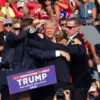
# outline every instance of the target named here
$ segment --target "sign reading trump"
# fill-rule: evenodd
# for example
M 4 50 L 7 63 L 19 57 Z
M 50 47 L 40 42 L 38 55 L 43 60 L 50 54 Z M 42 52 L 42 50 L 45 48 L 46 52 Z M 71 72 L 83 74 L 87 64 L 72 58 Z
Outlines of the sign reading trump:
M 13 94 L 29 90 L 34 89 L 45 86 L 49 85 L 54 84 L 57 82 L 56 77 L 55 68 L 52 64 L 52 66 L 49 66 L 38 69 L 25 72 L 20 73 L 13 75 L 7 76 L 9 89 L 11 95 L 12 94 Z

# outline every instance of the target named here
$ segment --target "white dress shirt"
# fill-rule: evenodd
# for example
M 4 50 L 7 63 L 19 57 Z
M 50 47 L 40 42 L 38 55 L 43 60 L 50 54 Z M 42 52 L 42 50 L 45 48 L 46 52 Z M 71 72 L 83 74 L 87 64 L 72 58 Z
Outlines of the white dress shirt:
M 78 33 L 73 34 L 75 35 L 69 36 L 68 35 L 69 41 L 68 39 L 67 46 L 71 41 Z

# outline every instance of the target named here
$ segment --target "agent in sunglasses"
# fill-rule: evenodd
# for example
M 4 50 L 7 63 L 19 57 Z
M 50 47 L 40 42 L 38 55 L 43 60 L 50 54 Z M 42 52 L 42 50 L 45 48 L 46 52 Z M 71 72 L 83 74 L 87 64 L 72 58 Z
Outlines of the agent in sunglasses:
M 71 91 L 72 100 L 86 100 L 87 96 L 87 93 L 92 81 L 92 78 L 88 69 L 89 68 L 88 63 L 88 59 L 84 59 L 82 60 L 78 62 L 79 61 L 73 61 L 73 59 L 70 65 L 70 70 L 72 77 L 73 82 L 71 83 L 75 83 L 73 86 L 72 93 Z M 80 20 L 74 17 L 69 19 L 68 18 L 66 28 L 65 30 L 69 38 L 68 43 L 67 41 L 67 46 L 71 46 L 72 44 L 72 39 L 75 39 L 76 38 L 80 40 L 83 45 L 84 45 L 84 42 L 80 34 L 79 33 L 80 28 L 79 27 L 81 24 Z
M 65 26 L 66 28 L 67 23 L 67 19 L 65 18 L 61 18 L 59 21 L 59 23 L 61 30 L 64 30 Z
M 12 32 L 16 35 L 18 35 L 21 30 L 20 22 L 17 20 L 14 22 L 13 23 L 12 28 Z

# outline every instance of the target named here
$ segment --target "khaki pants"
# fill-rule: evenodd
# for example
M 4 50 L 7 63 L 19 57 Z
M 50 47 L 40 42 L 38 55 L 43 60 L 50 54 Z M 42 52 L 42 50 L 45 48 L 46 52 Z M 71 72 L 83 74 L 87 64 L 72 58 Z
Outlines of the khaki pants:
M 10 95 L 10 96 L 9 100 L 30 100 L 30 96 L 28 91 L 27 91 L 25 92 L 24 92 L 16 94 Z

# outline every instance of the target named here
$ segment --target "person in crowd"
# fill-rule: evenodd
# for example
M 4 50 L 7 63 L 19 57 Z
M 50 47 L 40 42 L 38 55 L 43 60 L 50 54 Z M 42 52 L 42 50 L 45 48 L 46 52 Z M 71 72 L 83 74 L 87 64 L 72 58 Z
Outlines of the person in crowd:
M 56 1 L 50 0 L 45 0 L 42 4 L 42 6 L 43 4 L 42 9 L 40 14 L 41 18 L 44 17 L 45 18 L 46 17 L 50 19 L 50 18 L 54 20 L 59 21 L 60 18 L 67 18 L 68 15 L 66 11 L 64 11 L 64 8 L 60 8 L 63 6 L 60 7 L 60 5 L 57 5 L 57 2 L 59 1 L 54 2 Z M 68 7 L 70 13 L 71 9 L 69 3 L 66 1 L 69 8 Z M 63 7 L 65 6 L 66 7 L 65 3 Z M 41 15 L 42 15 L 43 16 L 41 16 Z
M 76 8 L 77 6 L 79 8 L 80 18 L 82 24 L 85 25 L 90 25 L 95 21 L 97 14 L 95 4 L 91 2 L 88 0 L 82 0 L 82 2 L 78 1 L 79 0 L 74 0 L 76 4 Z
M 96 25 L 94 25 L 98 32 L 100 33 L 100 13 L 97 17 Z
M 88 99 L 86 100 L 91 100 L 91 99 L 95 100 L 96 98 L 97 97 L 98 97 L 100 92 L 100 88 L 98 84 L 99 82 L 94 79 L 93 80 L 91 86 L 88 93 Z
M 17 46 L 15 47 L 15 53 L 16 55 L 15 55 L 16 56 L 16 59 L 14 59 L 15 60 L 14 62 L 16 63 L 14 63 L 15 65 L 14 65 L 14 68 L 12 67 L 12 69 L 29 69 L 30 66 L 32 66 L 32 69 L 34 69 L 36 67 L 34 65 L 36 62 L 32 64 L 31 62 L 28 61 L 31 61 L 31 60 L 28 55 L 26 55 L 27 53 L 24 52 L 27 52 L 27 51 L 23 51 L 23 49 L 25 49 L 25 48 L 23 48 L 23 46 L 24 45 L 23 42 L 24 42 L 23 40 L 25 39 L 26 36 L 27 36 L 29 30 L 25 32 L 25 31 L 23 33 L 19 33 L 19 35 L 10 34 L 8 35 L 8 39 L 7 38 L 8 42 L 11 45 Z M 31 25 L 33 22 L 32 19 L 28 20 L 26 18 L 25 22 L 23 22 L 23 25 L 22 25 L 23 27 L 22 27 L 23 29 L 22 30 L 30 28 L 30 22 L 31 22 Z M 55 51 L 52 51 L 50 52 L 50 51 L 47 51 L 48 53 L 45 52 L 44 53 L 48 54 L 48 55 L 46 55 L 46 58 L 52 58 L 52 57 L 56 57 L 56 55 L 54 53 L 57 53 Z M 15 67 L 16 64 L 18 63 L 18 65 L 24 64 L 21 62 L 21 64 L 19 64 L 20 63 L 19 60 L 22 60 L 24 57 L 25 56 L 27 59 L 24 59 L 26 61 L 24 63 L 26 66 L 27 66 L 27 68 L 25 68 L 25 66 L 17 66 Z M 66 58 L 69 57 L 67 53 L 65 53 L 63 51 L 61 53 L 62 55 L 65 56 Z M 23 52 L 26 54 L 23 56 Z M 20 56 L 23 57 L 23 58 L 20 59 Z M 41 63 L 37 61 L 38 63 Z M 26 65 L 26 64 L 29 64 L 29 65 Z M 15 25 L 13 27 L 15 27 Z M 53 53 L 54 55 L 52 55 Z M 45 56 L 44 54 L 43 56 Z M 29 22 L 29 21 L 31 21 Z M 20 51 L 18 52 L 18 51 Z M 48 56 L 50 56 L 48 57 Z M 70 59 L 68 58 L 68 59 Z M 27 60 L 29 60 L 27 61 Z M 32 60 L 32 61 L 34 61 Z M 16 68 L 16 67 L 18 67 Z M 17 26 L 18 27 L 18 26 Z M 20 48 L 19 47 L 20 47 Z M 51 54 L 51 55 L 50 55 Z M 66 55 L 66 56 L 65 55 Z M 16 62 L 15 61 L 16 61 Z M 28 63 L 27 63 L 28 62 Z M 25 63 L 26 63 L 26 64 Z M 32 95 L 33 95 L 33 94 Z
M 0 35 L 0 57 L 2 52 L 4 45 L 4 44 L 6 40 L 6 32 L 10 32 L 12 29 L 12 20 L 8 19 L 5 19 L 3 22 L 2 26 L 3 30 L 1 30 Z
M 15 55 L 19 53 L 17 52 L 18 50 L 22 52 L 23 52 L 23 41 L 26 36 L 27 36 L 28 32 L 27 30 L 26 33 L 22 31 L 23 32 L 20 32 L 21 30 L 20 22 L 17 20 L 18 21 L 14 21 L 12 27 L 12 31 L 8 32 L 6 32 L 7 36 L 6 43 L 4 48 L 3 57 L 4 57 L 8 58 L 6 59 L 5 58 L 1 60 L 5 60 L 10 60 L 8 61 L 10 65 L 10 68 L 8 68 L 13 70 L 16 69 L 22 69 L 20 68 L 14 68 L 15 66 L 15 64 L 20 62 L 21 59 L 22 61 L 22 57 L 20 60 L 20 57 L 18 58 L 16 63 L 14 62 L 16 61 L 16 57 L 18 57 Z M 22 93 L 21 93 L 13 95 L 10 96 L 10 100 L 15 100 L 19 99 L 20 100 L 22 98 L 24 100 L 28 99 L 27 100 L 30 98 L 28 92 L 24 92 Z M 8 97 L 4 100 L 9 100 L 9 98 Z M 23 25 L 24 28 L 27 27 L 26 23 L 24 27 Z M 7 97 L 9 94 L 9 93 L 7 90 Z M 5 68 L 7 67 L 3 65 L 3 68 Z M 30 24 L 29 20 L 28 21 Z M 24 54 L 20 55 L 21 56 Z M 20 65 L 23 63 L 19 64 Z M 8 54 L 10 55 L 7 55 Z
M 55 12 L 54 1 L 50 0 L 44 0 L 44 2 L 42 4 L 42 8 L 40 12 L 40 18 L 45 19 L 51 19 L 55 20 L 55 17 L 56 13 Z M 54 14 L 55 14 L 55 15 L 54 16 Z
M 0 5 L 0 15 L 1 17 L 5 18 L 5 14 L 1 12 L 2 5 L 1 7 Z M 4 19 L 0 18 L 0 22 L 3 21 L 3 20 Z
M 18 20 L 14 20 L 16 21 L 13 21 L 12 26 L 12 32 L 16 35 L 18 35 L 21 30 L 21 26 L 19 21 Z
M 27 4 L 25 4 L 22 9 L 22 11 L 24 15 L 24 19 L 31 18 L 31 16 L 29 14 L 29 10 L 27 6 L 25 5 Z M 32 18 L 33 18 L 33 17 L 32 16 Z
M 7 18 L 3 21 L 4 32 L 6 33 L 7 32 L 11 32 L 12 30 L 12 20 Z
M 39 58 L 43 60 L 44 59 L 39 57 L 40 55 L 38 52 L 38 57 L 37 55 L 37 51 L 36 53 L 37 48 L 39 49 L 46 50 L 50 50 L 54 48 L 57 49 L 59 48 L 59 50 L 61 49 L 63 50 L 64 48 L 66 49 L 65 51 L 67 52 L 71 51 L 69 52 L 71 53 L 75 53 L 74 58 L 75 56 L 75 60 L 76 59 L 75 55 L 76 55 L 80 52 L 77 52 L 77 50 L 75 50 L 73 46 L 72 49 L 70 47 L 67 49 L 68 48 L 66 46 L 62 47 L 63 45 L 54 44 L 56 43 L 55 35 L 54 35 L 56 30 L 56 26 L 57 26 L 53 20 L 49 20 L 45 22 L 44 25 L 43 30 L 44 28 L 44 37 L 45 35 L 44 39 L 46 40 L 41 39 L 43 40 L 37 38 L 33 39 L 33 38 L 30 40 L 28 40 L 28 46 L 29 44 L 31 48 L 29 49 L 29 53 L 31 56 L 35 56 Z M 51 88 L 50 87 L 46 87 L 45 89 L 47 89 L 47 88 L 50 89 L 47 93 L 47 94 L 44 95 L 43 93 L 42 95 L 40 90 L 41 90 L 45 88 L 42 88 L 40 89 L 38 93 L 43 96 L 39 96 L 41 97 L 46 96 L 44 98 L 46 99 L 45 100 L 49 100 L 53 99 L 53 97 L 55 93 L 55 89 L 59 88 L 63 88 L 63 90 L 65 90 L 69 88 L 70 86 L 69 81 L 70 83 L 69 74 L 69 68 L 67 64 L 69 63 L 65 62 L 67 61 L 62 58 L 52 59 L 53 58 L 49 59 L 51 60 L 47 59 L 44 60 L 45 62 L 44 66 L 53 65 L 51 64 L 55 65 L 56 71 L 57 69 L 56 75 L 57 73 L 57 77 L 58 83 Z M 61 67 L 59 66 L 62 66 L 62 70 L 60 70 Z M 75 46 L 76 49 L 77 45 L 76 45 L 72 45 Z M 85 51 L 86 50 L 82 50 L 82 52 L 81 53 Z M 39 100 L 39 97 L 37 96 L 38 99 L 36 100 Z M 75 52 L 72 50 L 74 49 L 75 51 Z M 34 90 L 37 91 L 39 90 Z M 68 49 L 70 49 L 69 51 Z M 66 51 L 66 50 L 68 50 L 68 51 Z M 43 99 L 41 99 L 43 100 L 45 99 Z M 35 40 L 36 39 L 38 40 Z M 39 42 L 40 41 L 42 42 Z M 68 77 L 65 77 L 66 76 Z
M 7 36 L 6 32 L 11 32 L 12 28 L 12 20 L 10 19 L 5 19 L 3 22 L 3 29 L 4 29 L 1 33 L 1 37 L 0 35 L 1 39 L 0 37 L 1 45 L 1 49 L 0 53 L 1 57 L 1 63 L 2 61 L 2 54 L 4 47 L 5 42 L 6 40 L 6 36 Z M 5 86 L 0 86 L 0 89 L 2 100 L 7 100 L 9 97 L 8 91 L 9 91 L 7 87 L 8 86 L 3 85 Z M 2 66 L 1 64 L 0 68 L 0 70 Z M 5 56 L 5 58 L 6 58 L 6 57 Z M 2 79 L 1 80 L 2 82 Z M 5 97 L 5 95 L 6 95 L 6 96 Z
M 61 30 L 65 30 L 63 29 L 65 28 L 67 23 L 67 19 L 65 18 L 61 18 L 59 21 L 59 23 Z
M 38 0 L 33 0 L 35 1 L 32 0 L 26 4 L 29 9 L 29 14 L 35 18 L 39 18 L 39 14 L 42 6 L 39 2 Z
M 2 58 L 1 65 L 2 68 L 6 68 L 11 69 L 13 65 L 14 61 L 15 47 L 14 45 L 9 44 L 9 39 L 10 33 L 13 34 L 11 33 L 12 31 L 15 35 L 18 35 L 21 29 L 20 22 L 16 20 L 16 22 L 15 20 L 12 24 L 12 29 L 11 32 L 6 34 L 6 40 L 2 54 Z M 9 52 L 9 53 L 8 54 L 8 52 Z
M 73 83 L 71 93 L 71 99 L 74 100 L 80 99 L 81 100 L 86 100 L 87 96 L 87 93 L 89 88 L 91 84 L 92 78 L 91 76 L 88 67 L 89 69 L 88 62 L 88 58 L 87 60 L 88 55 L 85 59 L 84 57 L 84 60 L 78 61 L 80 62 L 73 60 L 71 61 L 70 66 L 70 71 L 72 78 L 72 85 Z M 84 46 L 84 42 L 82 38 L 79 33 L 78 33 L 80 29 L 79 28 L 79 27 L 81 24 L 80 20 L 77 18 L 74 17 L 69 19 L 68 18 L 66 28 L 65 30 L 69 38 L 69 39 L 67 43 L 67 45 L 71 45 L 72 41 L 72 39 L 76 38 L 80 40 Z
M 23 13 L 23 10 L 22 10 L 25 5 L 25 3 L 23 2 L 19 2 L 21 1 L 17 2 L 17 7 L 19 12 Z
M 58 0 L 55 2 L 55 6 L 56 5 L 59 7 L 57 8 L 58 7 L 55 8 L 55 12 L 57 12 L 57 15 L 56 15 L 58 22 L 60 18 L 60 16 L 59 12 L 62 12 L 61 13 L 63 17 L 63 18 L 67 18 L 71 16 L 75 16 L 73 15 L 73 11 L 70 5 L 69 1 L 65 0 Z M 60 10 L 61 11 L 59 11 L 59 10 Z
M 1 9 L 1 12 L 6 16 L 0 16 L 0 19 L 5 19 L 6 18 L 10 19 L 14 19 L 15 17 L 14 11 L 12 9 L 9 5 L 9 3 L 6 3 L 5 6 L 4 5 Z
M 23 19 L 23 13 L 19 12 L 18 9 L 18 5 L 17 4 L 19 0 L 8 0 L 10 6 L 13 10 L 15 14 L 15 16 L 19 19 Z
M 92 2 L 96 5 L 97 11 L 97 17 L 100 13 L 99 14 L 100 11 L 100 1 L 98 0 L 89 0 Z
M 5 6 L 5 5 L 7 2 L 7 0 L 1 0 L 0 3 L 1 6 Z
M 94 69 L 95 73 L 94 74 L 96 73 L 96 77 L 95 77 L 99 82 L 100 80 L 97 70 L 97 65 L 99 65 L 100 63 L 100 44 L 96 44 L 96 45 L 91 44 L 90 47 L 91 47 L 91 51 L 94 63 Z M 96 30 L 97 29 L 99 35 L 100 31 L 100 28 L 99 30 L 100 24 L 100 16 L 98 16 L 97 19 L 97 25 L 95 25 Z
M 62 43 L 60 44 L 66 45 L 67 43 L 67 34 L 65 34 L 62 30 L 57 32 L 56 31 L 55 36 L 57 43 Z

